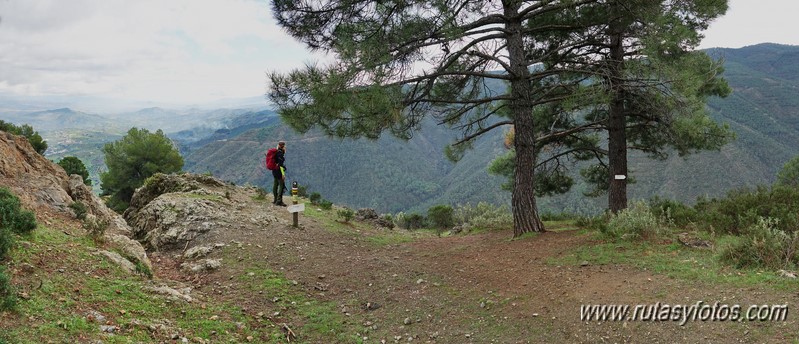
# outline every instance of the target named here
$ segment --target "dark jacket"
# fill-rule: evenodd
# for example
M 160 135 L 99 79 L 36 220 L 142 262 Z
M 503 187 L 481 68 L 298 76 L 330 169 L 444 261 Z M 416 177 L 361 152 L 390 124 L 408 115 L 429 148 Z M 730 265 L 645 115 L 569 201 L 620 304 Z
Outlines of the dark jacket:
M 272 169 L 273 177 L 278 178 L 282 178 L 282 176 L 281 167 L 285 172 L 285 164 L 284 166 L 285 160 L 284 151 L 280 149 L 278 149 L 274 157 L 275 163 L 278 167 L 277 169 L 273 170 Z

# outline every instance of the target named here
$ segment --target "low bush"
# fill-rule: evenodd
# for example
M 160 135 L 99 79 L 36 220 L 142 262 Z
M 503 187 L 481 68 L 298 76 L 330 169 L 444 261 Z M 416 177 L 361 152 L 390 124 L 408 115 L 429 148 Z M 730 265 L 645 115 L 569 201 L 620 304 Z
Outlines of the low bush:
M 21 209 L 19 199 L 9 190 L 5 188 L 0 188 L 0 262 L 2 262 L 13 245 L 13 233 L 22 234 L 26 234 L 36 228 L 35 216 L 32 212 Z M 15 294 L 10 282 L 10 278 L 7 273 L 4 267 L 0 264 L 0 311 L 9 310 L 13 309 L 16 304 L 16 299 Z
M 799 228 L 799 188 L 790 186 L 776 185 L 772 187 L 760 186 L 753 190 L 747 189 L 740 189 L 729 192 L 725 198 L 709 200 L 699 200 L 695 208 L 698 212 L 697 221 L 704 227 L 715 231 L 738 235 L 743 234 L 745 230 L 757 224 L 760 218 L 770 218 L 778 220 L 773 226 L 782 231 L 791 232 Z
M 317 192 L 314 192 L 310 194 L 309 199 L 312 205 L 318 205 L 320 202 L 322 198 L 321 199 L 321 194 Z
M 425 228 L 427 222 L 425 217 L 419 214 L 415 213 L 411 213 L 405 217 L 405 220 L 407 228 L 405 228 L 411 230 Z
M 306 185 L 298 185 L 298 197 L 308 197 L 308 192 L 307 194 L 308 188 Z
M 640 201 L 634 203 L 628 208 L 623 210 L 608 220 L 607 225 L 604 229 L 603 233 L 616 239 L 629 240 L 642 238 L 659 235 L 664 225 L 655 214 L 650 209 L 647 203 Z
M 603 233 L 607 232 L 607 226 L 608 222 L 611 217 L 610 213 L 605 213 L 594 216 L 582 216 L 577 218 L 575 222 L 577 226 L 596 231 Z
M 672 225 L 680 227 L 684 227 L 697 221 L 699 215 L 695 208 L 686 205 L 678 201 L 661 198 L 656 196 L 649 200 L 649 206 L 652 213 L 658 218 Z
M 5 227 L 18 234 L 26 234 L 36 228 L 36 223 L 35 216 L 32 212 L 21 209 L 19 200 L 8 188 L 0 188 L 0 228 Z
M 470 225 L 468 226 L 484 229 L 505 229 L 513 227 L 513 218 L 511 213 L 507 206 L 495 206 L 485 202 L 481 202 L 474 206 L 470 204 L 456 206 L 454 210 L 455 225 Z
M 74 202 L 69 205 L 69 208 L 72 209 L 73 213 L 74 213 L 76 218 L 82 220 L 86 219 L 87 209 L 86 207 L 82 202 L 78 201 L 79 202 Z
M 9 229 L 0 226 L 0 263 L 5 259 L 6 255 L 10 250 L 13 245 L 13 236 Z
M 778 220 L 770 218 L 759 218 L 757 223 L 747 228 L 742 239 L 736 243 L 722 249 L 721 260 L 738 268 L 748 267 L 752 268 L 785 269 L 794 269 L 799 263 L 799 232 L 793 231 L 788 232 L 778 229 Z
M 431 225 L 436 228 L 442 230 L 450 228 L 454 226 L 454 221 L 453 208 L 448 205 L 436 205 L 428 209 L 428 213 L 427 218 Z
M 88 236 L 92 239 L 97 243 L 102 243 L 104 239 L 104 235 L 110 223 L 107 220 L 101 219 L 95 216 L 87 216 L 83 224 L 84 229 L 87 231 Z
M 322 209 L 324 210 L 328 210 L 332 209 L 332 207 L 333 203 L 325 199 L 323 199 L 319 202 L 318 206 Z
M 355 213 L 352 209 L 345 207 L 341 208 L 337 212 L 338 217 L 344 221 L 342 222 L 348 223 L 352 220 L 355 214 Z
M 424 216 L 416 213 L 411 213 L 407 214 L 403 212 L 398 212 L 394 217 L 394 223 L 397 227 L 408 230 L 419 229 L 424 228 L 426 224 L 426 220 Z
M 393 216 L 393 222 L 395 226 L 403 229 L 407 229 L 407 227 L 406 214 L 403 212 L 399 212 Z
M 10 278 L 7 274 L 6 269 L 2 266 L 0 266 L 0 311 L 5 311 L 14 309 L 16 305 L 17 300 L 16 299 L 14 290 L 10 282 Z

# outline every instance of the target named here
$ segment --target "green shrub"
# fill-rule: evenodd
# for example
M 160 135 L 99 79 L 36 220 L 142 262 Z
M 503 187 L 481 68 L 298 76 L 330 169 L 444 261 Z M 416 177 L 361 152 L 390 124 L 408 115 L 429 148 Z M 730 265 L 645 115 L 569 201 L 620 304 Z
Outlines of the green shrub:
M 68 156 L 61 159 L 57 164 L 63 168 L 68 175 L 76 174 L 81 176 L 85 185 L 91 186 L 92 182 L 89 178 L 89 173 L 82 161 L 78 158 L 73 156 Z
M 103 239 L 106 231 L 110 224 L 108 220 L 101 219 L 95 216 L 88 216 L 84 221 L 83 226 L 87 233 L 89 237 L 93 239 L 97 243 L 101 243 L 105 240 Z
M 74 202 L 69 205 L 69 208 L 72 209 L 73 213 L 74 213 L 76 218 L 82 220 L 86 219 L 87 209 L 86 207 L 82 202 L 78 201 L 79 202 Z
M 112 209 L 120 213 L 128 207 L 135 190 L 143 185 L 148 178 L 158 173 L 168 174 L 181 171 L 184 161 L 174 143 L 160 129 L 153 133 L 146 129 L 131 128 L 124 137 L 117 141 L 104 145 L 102 150 L 108 170 L 100 175 L 102 191 L 104 196 L 108 196 L 107 203 Z
M 3 261 L 13 245 L 13 238 L 12 234 L 9 229 L 0 226 L 0 262 Z
M 406 214 L 403 212 L 399 212 L 393 216 L 393 222 L 395 226 L 403 229 L 407 229 L 407 227 Z
M 607 226 L 608 222 L 611 217 L 610 213 L 607 212 L 602 214 L 594 216 L 584 216 L 578 217 L 575 223 L 577 226 L 596 231 L 603 233 L 607 232 Z
M 26 234 L 36 228 L 36 223 L 35 216 L 32 212 L 21 209 L 19 200 L 8 188 L 0 188 L 0 228 L 5 227 L 18 234 Z
M 656 217 L 665 222 L 680 227 L 684 227 L 697 221 L 698 213 L 694 208 L 686 205 L 678 201 L 666 199 L 655 196 L 654 198 L 650 199 L 649 204 L 650 210 Z
M 12 134 L 21 136 L 25 137 L 37 153 L 43 156 L 48 147 L 47 142 L 42 138 L 38 132 L 34 130 L 32 126 L 25 124 L 21 126 L 17 126 L 11 123 L 0 120 L 0 130 L 8 132 Z
M 753 190 L 747 189 L 740 189 L 729 192 L 726 197 L 721 199 L 705 200 L 700 199 L 695 207 L 698 212 L 697 222 L 707 228 L 711 228 L 716 231 L 738 235 L 743 233 L 746 229 L 757 224 L 760 218 L 770 218 L 779 220 L 773 225 L 778 229 L 784 231 L 793 231 L 799 228 L 799 188 L 779 185 L 771 187 L 760 186 Z
M 5 311 L 14 309 L 16 305 L 16 300 L 15 293 L 11 284 L 10 280 L 4 267 L 0 265 L 0 311 Z
M 785 164 L 778 173 L 777 179 L 774 183 L 778 185 L 791 186 L 799 186 L 799 155 L 786 162 Z
M 298 185 L 298 196 L 301 197 L 306 197 L 308 196 L 308 192 L 307 194 L 308 187 L 305 185 Z
M 312 204 L 316 205 L 320 204 L 321 198 L 321 194 L 317 192 L 314 192 L 310 194 L 309 199 Z
M 637 239 L 657 235 L 660 233 L 663 224 L 653 213 L 644 201 L 634 202 L 633 204 L 609 219 L 604 234 L 616 238 L 626 240 Z
M 454 221 L 453 208 L 448 205 L 436 205 L 428 209 L 428 214 L 427 218 L 432 226 L 438 229 L 446 229 L 450 228 L 454 226 Z
M 419 229 L 426 227 L 426 220 L 424 216 L 415 213 L 407 214 L 403 212 L 398 212 L 394 217 L 394 223 L 397 227 L 408 230 Z
M 332 209 L 332 207 L 333 203 L 325 199 L 323 199 L 318 204 L 320 208 L 324 210 L 328 210 Z
M 455 224 L 460 225 L 467 224 L 472 227 L 487 229 L 505 229 L 513 227 L 513 219 L 512 214 L 506 206 L 495 206 L 485 202 L 479 202 L 475 207 L 470 204 L 456 206 L 454 210 Z
M 409 230 L 425 228 L 426 226 L 426 221 L 425 217 L 417 213 L 413 213 L 405 216 L 405 221 L 406 225 Z
M 135 263 L 135 270 L 136 272 L 145 276 L 150 279 L 154 278 L 153 277 L 153 273 L 151 269 L 146 265 L 140 261 L 134 259 Z
M 737 243 L 722 249 L 721 260 L 738 268 L 749 267 L 753 268 L 784 269 L 794 269 L 799 263 L 799 232 L 795 231 L 789 232 L 783 231 L 777 228 L 778 220 L 769 218 L 760 218 L 757 223 L 747 229 L 743 238 Z
M 337 212 L 338 217 L 344 221 L 342 222 L 348 223 L 351 221 L 355 214 L 355 212 L 351 209 L 347 207 L 340 208 Z

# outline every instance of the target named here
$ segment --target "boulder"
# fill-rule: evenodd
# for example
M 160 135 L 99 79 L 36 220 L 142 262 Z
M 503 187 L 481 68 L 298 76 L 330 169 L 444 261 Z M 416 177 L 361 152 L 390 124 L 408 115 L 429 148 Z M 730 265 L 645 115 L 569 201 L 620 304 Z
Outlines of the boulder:
M 231 224 L 236 224 L 238 228 L 244 228 L 264 230 L 272 224 L 282 222 L 267 206 L 262 210 L 242 213 L 247 206 L 246 201 L 251 199 L 248 189 L 227 184 L 208 176 L 184 173 L 169 175 L 157 174 L 146 181 L 144 186 L 136 190 L 128 209 L 123 216 L 133 229 L 133 237 L 143 243 L 147 249 L 160 251 L 185 250 L 189 245 L 196 246 L 208 245 L 215 241 L 215 237 L 226 231 L 231 229 Z M 204 253 L 196 250 L 192 255 Z
M 214 247 L 206 246 L 196 246 L 189 249 L 184 253 L 183 257 L 186 259 L 191 259 L 202 258 L 206 256 L 212 252 L 213 248 Z
M 214 220 L 223 217 L 214 201 L 189 197 L 184 194 L 167 194 L 158 197 L 134 213 L 127 213 L 129 216 L 128 220 L 133 227 L 135 237 L 143 241 L 148 248 L 158 250 L 183 249 L 188 242 L 193 240 L 201 235 L 210 231 L 214 228 Z
M 136 266 L 131 262 L 123 257 L 119 253 L 108 251 L 102 250 L 97 253 L 104 256 L 110 260 L 117 265 L 129 272 L 136 272 Z
M 395 226 L 392 220 L 386 215 L 381 215 L 381 216 L 372 220 L 372 223 L 376 226 L 382 228 L 389 229 L 393 229 Z
M 378 215 L 374 209 L 370 208 L 362 208 L 357 210 L 355 217 L 355 219 L 359 221 L 363 221 L 377 219 Z
M 203 259 L 195 263 L 185 263 L 181 264 L 181 267 L 184 271 L 196 273 L 202 272 L 213 271 L 221 267 L 222 264 L 220 259 Z

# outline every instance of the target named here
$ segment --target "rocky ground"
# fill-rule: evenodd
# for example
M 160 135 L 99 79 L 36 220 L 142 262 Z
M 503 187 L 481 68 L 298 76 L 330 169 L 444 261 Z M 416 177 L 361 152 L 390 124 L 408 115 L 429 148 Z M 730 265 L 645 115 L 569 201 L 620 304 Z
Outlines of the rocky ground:
M 259 289 L 257 277 L 267 270 L 284 275 L 306 298 L 333 303 L 347 329 L 366 342 L 505 343 L 550 342 L 782 342 L 797 338 L 796 321 L 792 316 L 787 323 L 748 322 L 736 323 L 690 322 L 683 326 L 675 322 L 583 322 L 579 320 L 580 304 L 692 304 L 698 301 L 737 304 L 796 304 L 799 295 L 793 291 L 711 284 L 699 281 L 676 279 L 626 265 L 604 265 L 594 264 L 558 265 L 557 258 L 596 242 L 593 235 L 572 230 L 556 231 L 511 242 L 507 230 L 440 238 L 430 233 L 412 233 L 381 228 L 365 222 L 344 223 L 333 221 L 336 211 L 324 212 L 310 206 L 300 229 L 292 228 L 285 208 L 273 206 L 266 200 L 258 200 L 257 189 L 228 186 L 209 179 L 189 181 L 202 187 L 158 187 L 178 191 L 156 197 L 137 213 L 127 213 L 130 223 L 161 223 L 167 226 L 133 226 L 152 230 L 138 233 L 153 251 L 156 277 L 180 279 L 200 293 L 238 306 L 255 316 L 260 313 L 273 314 L 271 321 L 301 329 L 308 320 L 290 312 L 282 314 L 274 296 Z M 319 334 L 297 331 L 298 337 L 314 342 Z

